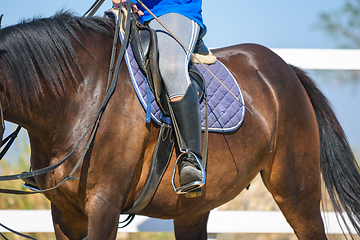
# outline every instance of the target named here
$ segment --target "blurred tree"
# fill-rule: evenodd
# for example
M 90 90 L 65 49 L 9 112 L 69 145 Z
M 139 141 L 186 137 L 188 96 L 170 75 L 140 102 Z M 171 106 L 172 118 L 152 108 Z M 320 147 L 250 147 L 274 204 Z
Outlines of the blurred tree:
M 360 0 L 345 0 L 343 6 L 339 9 L 334 11 L 326 12 L 321 13 L 319 17 L 319 21 L 317 25 L 318 28 L 324 31 L 331 37 L 338 42 L 339 48 L 358 49 L 360 48 Z M 334 76 L 341 85 L 346 84 L 354 84 L 360 82 L 360 71 L 336 71 L 335 76 L 332 71 L 325 75 L 329 80 L 333 80 L 331 76 Z
M 320 16 L 319 26 L 327 33 L 339 41 L 339 48 L 360 48 L 360 0 L 345 0 L 344 4 L 341 9 L 334 11 L 321 13 Z

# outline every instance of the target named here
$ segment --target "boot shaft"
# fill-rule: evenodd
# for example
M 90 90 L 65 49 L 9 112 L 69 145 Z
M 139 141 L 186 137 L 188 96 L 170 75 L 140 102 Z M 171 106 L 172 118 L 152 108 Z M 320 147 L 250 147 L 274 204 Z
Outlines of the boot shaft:
M 180 136 L 181 134 L 182 143 L 178 143 L 182 151 L 191 151 L 201 157 L 201 122 L 199 104 L 198 96 L 197 91 L 195 84 L 191 83 L 188 88 L 185 94 L 181 100 L 170 103 L 173 110 L 174 115 L 179 131 Z

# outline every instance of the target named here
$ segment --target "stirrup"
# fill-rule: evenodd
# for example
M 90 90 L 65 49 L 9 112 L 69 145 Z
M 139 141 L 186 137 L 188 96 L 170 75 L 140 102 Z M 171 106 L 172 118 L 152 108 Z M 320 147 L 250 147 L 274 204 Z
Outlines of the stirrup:
M 204 167 L 198 157 L 193 152 L 189 151 L 188 152 L 184 152 L 179 155 L 175 163 L 175 164 L 172 177 L 172 184 L 174 189 L 177 194 L 185 194 L 194 190 L 202 187 L 205 183 L 206 176 Z M 188 153 L 192 154 L 199 165 L 202 173 L 202 177 L 200 181 L 194 181 L 177 188 L 175 184 L 175 177 L 177 165 L 180 158 L 187 153 Z

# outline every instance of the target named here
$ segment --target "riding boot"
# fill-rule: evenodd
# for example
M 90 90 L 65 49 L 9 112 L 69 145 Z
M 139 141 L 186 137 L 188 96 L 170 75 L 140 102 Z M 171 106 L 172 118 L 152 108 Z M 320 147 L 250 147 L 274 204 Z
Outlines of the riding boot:
M 201 124 L 199 104 L 197 91 L 195 83 L 191 83 L 188 88 L 183 98 L 179 101 L 171 102 L 171 106 L 173 111 L 175 120 L 178 126 L 179 133 L 183 142 L 179 144 L 182 153 L 180 156 L 180 172 L 179 177 L 180 185 L 183 186 L 192 182 L 201 181 L 203 174 L 200 166 L 197 160 L 201 160 Z M 194 187 L 190 187 L 184 192 L 193 190 L 201 186 L 195 186 Z

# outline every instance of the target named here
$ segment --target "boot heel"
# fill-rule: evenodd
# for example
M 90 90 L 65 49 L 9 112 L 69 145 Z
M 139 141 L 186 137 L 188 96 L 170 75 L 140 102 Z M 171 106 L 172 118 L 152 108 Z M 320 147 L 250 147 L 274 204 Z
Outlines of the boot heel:
M 202 196 L 202 187 L 198 188 L 189 192 L 188 191 L 185 195 L 185 197 L 189 198 L 193 198 Z

